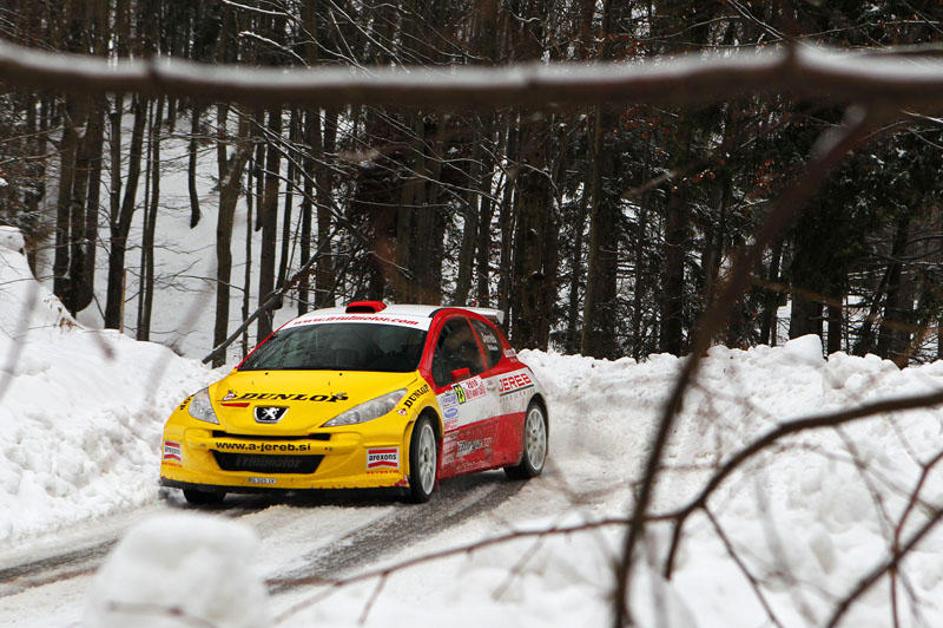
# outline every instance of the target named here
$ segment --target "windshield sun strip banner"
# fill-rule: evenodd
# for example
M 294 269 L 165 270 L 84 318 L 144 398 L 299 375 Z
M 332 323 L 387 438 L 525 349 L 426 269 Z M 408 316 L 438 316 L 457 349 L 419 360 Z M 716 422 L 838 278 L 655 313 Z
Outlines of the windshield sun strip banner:
M 335 315 L 321 315 L 293 320 L 285 325 L 286 328 L 309 325 L 336 323 L 356 323 L 393 325 L 423 330 L 428 330 L 433 319 L 427 317 L 397 316 L 390 316 L 367 314 L 337 314 Z

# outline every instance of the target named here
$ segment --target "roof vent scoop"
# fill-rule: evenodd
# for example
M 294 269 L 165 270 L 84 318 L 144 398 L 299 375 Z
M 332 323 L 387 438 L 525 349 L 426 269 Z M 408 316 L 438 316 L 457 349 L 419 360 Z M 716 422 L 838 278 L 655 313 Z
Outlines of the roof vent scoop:
M 381 301 L 352 301 L 346 306 L 345 313 L 376 313 L 381 311 L 387 307 L 386 304 Z

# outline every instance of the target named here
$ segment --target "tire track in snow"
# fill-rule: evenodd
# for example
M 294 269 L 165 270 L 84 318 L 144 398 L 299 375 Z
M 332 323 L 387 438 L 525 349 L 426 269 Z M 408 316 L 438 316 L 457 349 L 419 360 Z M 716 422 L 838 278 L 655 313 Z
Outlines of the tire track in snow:
M 88 542 L 77 541 L 82 547 L 54 553 L 45 557 L 20 563 L 7 567 L 0 567 L 0 598 L 15 595 L 29 589 L 93 573 L 120 539 L 128 526 L 122 526 L 103 540 Z M 257 507 L 236 506 L 213 509 L 222 516 L 237 518 L 257 513 L 270 507 L 272 503 L 265 503 Z M 161 509 L 146 509 L 147 511 L 158 512 L 175 509 L 175 504 Z
M 519 492 L 526 482 L 506 480 L 502 472 L 485 472 L 444 481 L 431 501 L 423 505 L 399 504 L 391 516 L 383 516 L 349 532 L 327 547 L 322 547 L 302 557 L 303 565 L 277 575 L 274 580 L 282 581 L 268 588 L 272 595 L 284 593 L 311 583 L 296 585 L 283 581 L 297 579 L 336 578 L 356 569 L 361 569 L 388 555 L 480 514 L 490 511 Z

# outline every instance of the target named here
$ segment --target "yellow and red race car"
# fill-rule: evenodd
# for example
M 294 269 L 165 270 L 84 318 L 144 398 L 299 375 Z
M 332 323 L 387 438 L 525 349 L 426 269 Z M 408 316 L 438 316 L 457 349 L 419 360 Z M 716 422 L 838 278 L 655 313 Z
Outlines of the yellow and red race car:
M 315 489 L 401 487 L 414 502 L 427 502 L 442 478 L 502 467 L 511 478 L 529 478 L 541 474 L 548 450 L 548 411 L 545 395 L 534 373 L 520 361 L 494 320 L 498 312 L 484 309 L 385 304 L 377 301 L 360 301 L 344 307 L 316 310 L 286 323 L 252 351 L 228 376 L 183 400 L 167 420 L 162 441 L 161 484 L 182 489 L 189 503 L 219 503 L 227 492 Z

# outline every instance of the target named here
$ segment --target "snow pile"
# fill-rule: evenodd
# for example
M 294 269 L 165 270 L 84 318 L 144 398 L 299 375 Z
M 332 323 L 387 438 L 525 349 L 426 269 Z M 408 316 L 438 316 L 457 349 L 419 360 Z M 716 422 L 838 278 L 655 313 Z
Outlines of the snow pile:
M 132 625 L 141 628 L 153 628 L 186 625 L 211 625 L 218 628 L 255 628 L 269 624 L 268 595 L 259 576 L 252 567 L 259 543 L 256 533 L 248 526 L 218 517 L 190 514 L 157 515 L 132 528 L 125 536 L 97 574 L 88 596 L 84 624 L 89 628 L 121 628 Z
M 22 237 L 15 229 L 0 229 L 0 542 L 66 525 L 82 519 L 140 505 L 156 497 L 159 442 L 162 424 L 174 404 L 212 379 L 211 372 L 194 361 L 178 357 L 170 349 L 156 344 L 135 341 L 112 330 L 92 331 L 79 326 L 53 295 L 34 280 L 22 252 Z
M 821 625 L 860 578 L 886 558 L 891 535 L 920 476 L 921 466 L 943 449 L 943 413 L 938 409 L 922 409 L 862 420 L 836 429 L 823 429 L 791 437 L 734 473 L 708 501 L 711 511 L 744 564 L 759 581 L 772 611 L 783 625 Z M 639 478 L 653 428 L 683 359 L 658 354 L 639 364 L 630 359 L 610 361 L 525 351 L 521 357 L 534 368 L 550 395 L 551 455 L 547 472 L 488 515 L 453 528 L 385 562 L 390 563 L 516 529 L 539 529 L 627 515 L 631 482 Z M 824 359 L 818 337 L 802 337 L 778 348 L 760 347 L 744 351 L 713 347 L 673 431 L 654 510 L 662 513 L 683 504 L 701 488 L 713 467 L 782 421 L 888 398 L 943 389 L 943 362 L 902 370 L 874 356 L 854 357 L 839 353 Z M 612 563 L 621 553 L 622 529 L 611 527 L 559 536 L 522 539 L 399 572 L 387 579 L 366 625 L 411 626 L 448 617 L 451 628 L 491 625 L 606 625 L 609 621 Z M 642 626 L 754 627 L 771 623 L 749 583 L 706 517 L 699 512 L 690 518 L 670 582 L 659 577 L 671 534 L 667 524 L 651 524 L 649 545 L 641 547 L 639 571 L 633 590 L 633 609 Z M 901 616 L 911 617 L 910 593 L 920 601 L 923 625 L 943 625 L 943 530 L 928 535 L 906 562 L 907 584 L 898 586 Z M 339 591 L 291 618 L 291 625 L 354 626 L 376 582 L 368 581 Z M 886 578 L 853 607 L 843 626 L 890 626 L 889 589 Z M 913 510 L 904 528 L 904 539 L 926 521 L 931 507 L 943 504 L 943 468 L 927 476 L 921 495 L 924 505 Z

